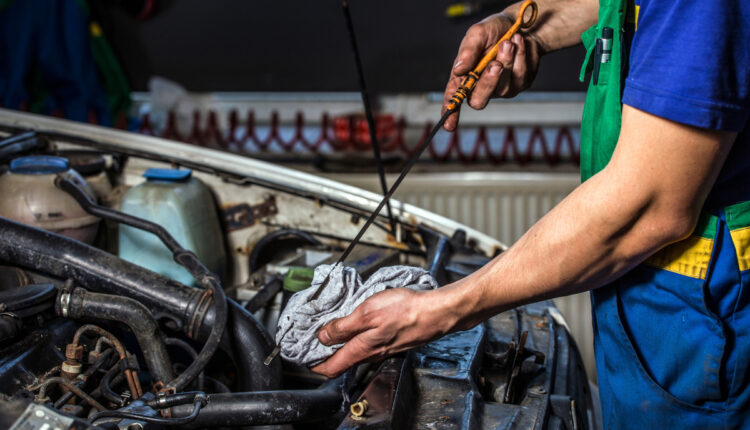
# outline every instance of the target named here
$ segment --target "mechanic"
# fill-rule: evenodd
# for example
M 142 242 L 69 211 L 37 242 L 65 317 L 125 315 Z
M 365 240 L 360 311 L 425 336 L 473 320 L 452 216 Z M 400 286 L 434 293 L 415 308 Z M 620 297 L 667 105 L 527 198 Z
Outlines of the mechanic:
M 584 182 L 511 247 L 474 274 L 448 286 L 427 293 L 397 288 L 374 295 L 348 316 L 329 323 L 318 334 L 324 344 L 346 343 L 332 357 L 312 370 L 331 376 L 339 374 L 354 364 L 403 351 L 455 331 L 468 329 L 499 313 L 530 302 L 591 290 L 598 376 L 604 424 L 608 428 L 737 428 L 750 424 L 750 292 L 743 290 L 750 277 L 750 137 L 747 128 L 750 108 L 750 2 L 739 0 L 704 2 L 688 0 L 603 0 L 539 1 L 539 18 L 535 26 L 502 45 L 497 57 L 484 72 L 468 102 L 473 109 L 483 109 L 491 97 L 512 97 L 532 83 L 541 55 L 579 43 L 579 34 L 587 50 L 582 76 L 591 74 L 581 128 L 581 173 Z M 462 41 L 446 91 L 446 103 L 464 76 L 516 18 L 517 4 L 472 26 Z M 457 127 L 457 113 L 445 124 L 448 131 Z

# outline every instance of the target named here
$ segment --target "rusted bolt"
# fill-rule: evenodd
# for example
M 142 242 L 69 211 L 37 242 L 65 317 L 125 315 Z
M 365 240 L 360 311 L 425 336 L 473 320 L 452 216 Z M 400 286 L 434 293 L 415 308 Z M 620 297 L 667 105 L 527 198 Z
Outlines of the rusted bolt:
M 82 368 L 80 361 L 83 355 L 83 346 L 73 343 L 66 345 L 65 354 L 66 360 L 62 362 L 61 371 L 61 376 L 67 380 L 71 380 L 75 378 L 80 374 L 81 374 Z
M 65 355 L 66 359 L 71 360 L 80 361 L 83 356 L 83 346 L 76 344 L 67 344 L 66 346 Z
M 351 414 L 356 417 L 360 417 L 364 415 L 368 408 L 369 405 L 368 400 L 364 399 L 351 405 L 350 408 Z

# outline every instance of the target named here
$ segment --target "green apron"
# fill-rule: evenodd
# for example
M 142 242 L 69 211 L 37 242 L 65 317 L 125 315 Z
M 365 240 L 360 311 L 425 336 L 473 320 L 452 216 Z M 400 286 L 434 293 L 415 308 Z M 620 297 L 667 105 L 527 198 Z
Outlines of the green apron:
M 581 141 L 580 160 L 582 181 L 586 180 L 605 167 L 611 157 L 618 139 L 621 125 L 621 85 L 622 45 L 625 14 L 625 2 L 618 0 L 600 0 L 599 22 L 582 34 L 581 38 L 587 50 L 586 57 L 579 78 L 583 83 L 586 75 L 591 73 L 598 58 L 594 58 L 596 38 L 601 35 L 603 26 L 614 29 L 611 59 L 608 63 L 600 63 L 597 85 L 591 79 L 588 87 L 581 126 Z
M 694 429 L 717 428 L 739 428 L 750 421 L 750 319 L 750 285 L 750 204 L 746 202 L 728 207 L 717 214 L 703 214 L 693 236 L 663 249 L 616 281 L 591 292 L 597 370 L 604 428 L 638 429 L 667 428 Z M 623 43 L 625 36 L 626 21 L 638 13 L 628 13 L 628 2 L 620 0 L 600 0 L 599 22 L 581 36 L 588 53 L 581 71 L 581 81 L 596 68 L 595 43 L 605 26 L 614 29 L 611 61 L 599 64 L 598 83 L 589 82 L 581 127 L 581 176 L 583 182 L 603 169 L 610 160 L 619 136 L 622 111 L 621 101 L 624 70 Z

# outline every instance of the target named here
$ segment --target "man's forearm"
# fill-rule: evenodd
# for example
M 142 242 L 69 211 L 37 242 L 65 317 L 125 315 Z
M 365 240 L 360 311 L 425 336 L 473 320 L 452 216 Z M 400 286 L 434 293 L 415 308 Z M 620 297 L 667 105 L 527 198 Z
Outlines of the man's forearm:
M 614 280 L 664 246 L 681 239 L 692 232 L 702 205 L 731 146 L 733 135 L 702 130 L 676 124 L 626 107 L 623 116 L 623 131 L 613 159 L 605 169 L 580 186 L 534 226 L 510 249 L 474 274 L 444 289 L 448 309 L 455 309 L 456 326 L 452 330 L 468 328 L 493 315 L 522 304 L 596 288 Z
M 580 35 L 598 20 L 598 1 L 594 0 L 536 0 L 539 10 L 536 24 L 525 32 L 538 40 L 543 53 L 549 52 L 576 45 L 580 43 Z M 518 2 L 505 9 L 501 14 L 508 16 L 511 20 L 515 20 L 522 2 Z
M 670 229 L 653 228 L 671 233 L 661 236 L 648 234 L 650 229 L 642 226 L 657 224 L 647 207 L 637 205 L 644 213 L 638 214 L 626 204 L 618 208 L 616 192 L 618 187 L 607 187 L 603 176 L 595 176 L 577 189 L 536 224 L 507 251 L 472 275 L 447 288 L 461 305 L 456 307 L 460 321 L 456 329 L 466 329 L 498 313 L 528 303 L 598 287 L 619 276 L 640 262 L 663 245 L 680 237 Z M 608 196 L 596 195 L 606 189 Z

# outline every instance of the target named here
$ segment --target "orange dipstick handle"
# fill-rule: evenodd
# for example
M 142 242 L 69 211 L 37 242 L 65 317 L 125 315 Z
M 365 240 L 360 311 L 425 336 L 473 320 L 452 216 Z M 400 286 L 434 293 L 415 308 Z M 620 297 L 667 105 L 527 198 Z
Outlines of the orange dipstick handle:
M 526 0 L 521 6 L 519 10 L 517 19 L 511 27 L 503 36 L 486 54 L 472 71 L 467 74 L 467 76 L 458 88 L 452 97 L 447 107 L 447 111 L 456 111 L 468 95 L 474 88 L 482 73 L 485 69 L 489 62 L 496 58 L 498 53 L 500 44 L 505 41 L 509 40 L 520 28 L 528 28 L 532 26 L 536 20 L 538 9 L 537 4 L 532 0 Z M 524 20 L 527 8 L 531 7 L 531 13 L 528 19 Z

